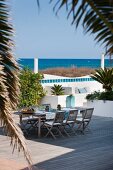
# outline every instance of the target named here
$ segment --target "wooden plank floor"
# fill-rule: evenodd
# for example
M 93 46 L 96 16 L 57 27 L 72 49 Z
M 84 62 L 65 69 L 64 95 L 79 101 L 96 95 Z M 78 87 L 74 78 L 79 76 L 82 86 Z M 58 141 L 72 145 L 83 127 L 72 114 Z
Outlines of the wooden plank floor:
M 38 167 L 39 169 L 44 170 L 113 170 L 113 118 L 97 117 L 93 117 L 93 118 L 90 124 L 90 130 L 89 130 L 83 135 L 79 134 L 75 136 L 76 135 L 72 135 L 71 137 L 58 138 L 57 140 L 52 139 L 51 137 L 38 139 L 36 134 L 35 132 L 27 137 L 27 143 L 32 156 L 34 165 Z M 18 155 L 16 151 L 12 156 L 11 150 L 12 151 L 9 145 L 9 139 L 5 138 L 7 137 L 3 135 L 2 129 L 0 132 L 0 157 L 17 160 L 17 161 L 21 162 L 25 162 L 24 158 L 22 153 Z

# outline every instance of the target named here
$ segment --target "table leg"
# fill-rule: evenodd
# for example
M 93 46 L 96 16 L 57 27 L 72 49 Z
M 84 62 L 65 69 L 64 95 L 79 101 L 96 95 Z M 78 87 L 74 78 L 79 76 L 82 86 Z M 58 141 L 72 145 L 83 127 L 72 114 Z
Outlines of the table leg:
M 41 117 L 39 117 L 38 124 L 38 137 L 41 137 Z

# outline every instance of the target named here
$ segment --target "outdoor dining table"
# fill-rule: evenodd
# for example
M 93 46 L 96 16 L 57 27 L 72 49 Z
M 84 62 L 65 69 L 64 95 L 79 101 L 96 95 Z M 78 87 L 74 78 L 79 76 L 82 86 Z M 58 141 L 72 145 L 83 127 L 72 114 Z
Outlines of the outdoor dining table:
M 46 120 L 54 119 L 55 113 L 56 112 L 47 112 L 43 110 L 44 111 L 40 110 L 37 110 L 34 114 L 33 112 L 33 116 L 36 117 L 37 117 L 38 127 L 38 136 L 40 139 L 41 135 L 41 127 L 42 119 L 45 117 Z M 77 107 L 73 108 L 62 108 L 63 111 L 65 111 L 65 119 L 67 117 L 70 110 L 78 110 L 79 111 L 79 115 L 80 115 L 80 111 L 82 111 L 86 109 L 87 108 L 81 107 Z
M 41 127 L 42 117 L 44 117 L 45 115 L 46 119 L 50 119 L 48 120 L 53 119 L 54 119 L 55 113 L 56 112 L 52 112 L 40 111 L 41 110 L 37 111 L 37 112 L 33 114 L 36 118 L 37 116 L 38 122 L 38 136 L 40 139 L 41 135 Z M 69 110 L 78 110 L 79 112 L 79 117 L 80 115 L 80 111 L 82 111 L 86 109 L 87 108 L 81 107 L 78 107 L 74 108 L 62 108 L 62 110 L 64 110 L 66 112 L 65 119 L 66 117 L 69 112 Z

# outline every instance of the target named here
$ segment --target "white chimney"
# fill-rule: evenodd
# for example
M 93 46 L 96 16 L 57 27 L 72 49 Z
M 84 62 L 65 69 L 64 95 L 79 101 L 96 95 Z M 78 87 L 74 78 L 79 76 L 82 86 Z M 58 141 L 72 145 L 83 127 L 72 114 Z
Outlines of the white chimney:
M 34 73 L 38 73 L 38 58 L 34 58 Z
M 101 58 L 101 67 L 104 71 L 104 57 L 105 59 L 104 53 L 102 53 Z

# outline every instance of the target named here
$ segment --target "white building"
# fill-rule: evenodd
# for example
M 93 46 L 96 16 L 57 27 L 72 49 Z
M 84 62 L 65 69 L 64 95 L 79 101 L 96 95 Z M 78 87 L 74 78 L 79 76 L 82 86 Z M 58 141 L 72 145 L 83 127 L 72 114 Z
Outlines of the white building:
M 41 83 L 44 88 L 46 92 L 46 96 L 42 99 L 42 104 L 51 104 L 52 109 L 53 108 L 56 108 L 59 103 L 62 107 L 66 107 L 73 106 L 71 107 L 79 106 L 83 106 L 83 102 L 84 104 L 86 101 L 86 95 L 95 91 L 102 91 L 102 85 L 96 81 L 91 78 L 90 76 L 86 76 L 74 78 L 66 77 L 51 75 L 44 74 L 44 79 L 40 81 L 42 82 Z M 61 85 L 65 89 L 64 91 L 65 95 L 59 96 L 53 96 L 51 93 L 51 88 L 54 84 Z

